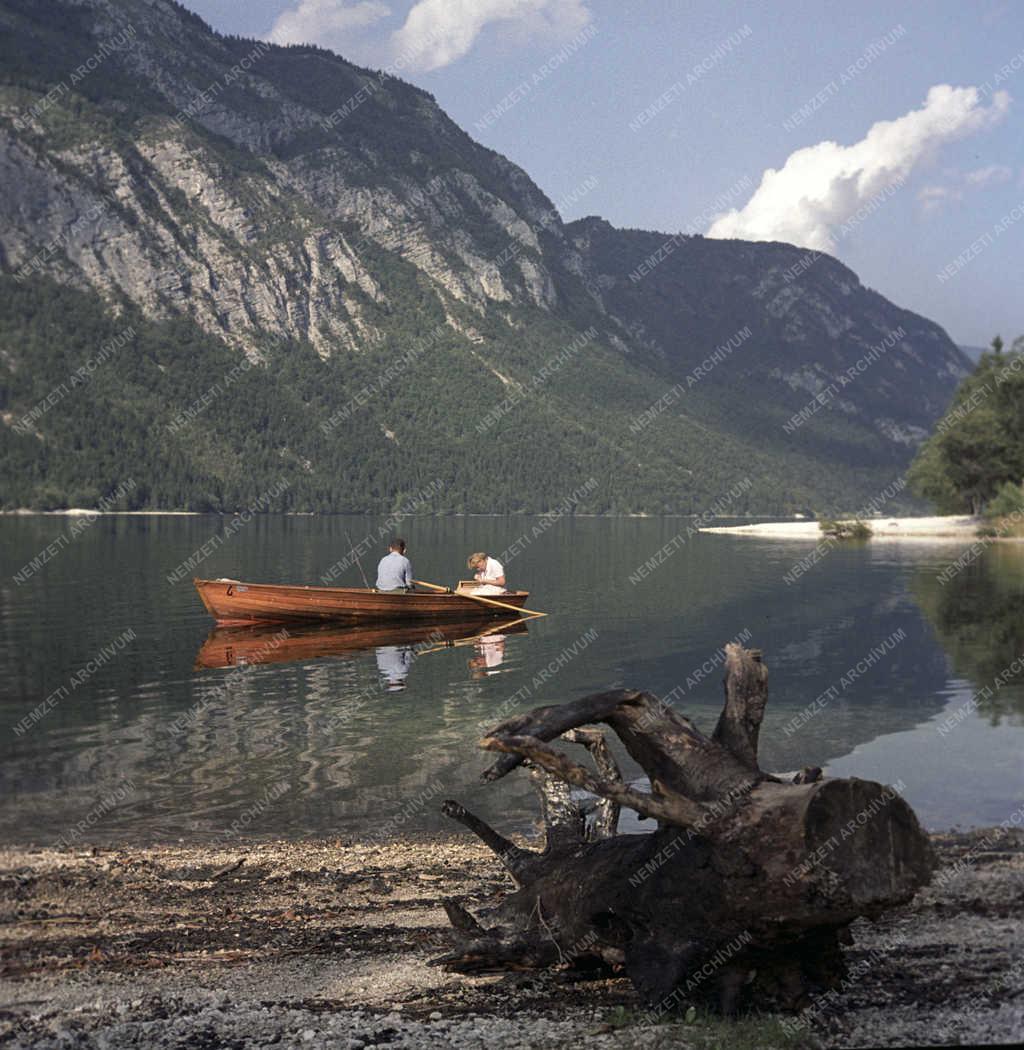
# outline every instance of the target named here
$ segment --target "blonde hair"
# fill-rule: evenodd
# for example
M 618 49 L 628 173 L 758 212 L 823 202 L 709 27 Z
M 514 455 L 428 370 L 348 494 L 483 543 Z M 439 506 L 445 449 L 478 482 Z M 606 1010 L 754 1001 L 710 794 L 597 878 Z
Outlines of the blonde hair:
M 487 554 L 483 552 L 477 552 L 470 555 L 467 561 L 467 568 L 472 569 L 487 562 Z

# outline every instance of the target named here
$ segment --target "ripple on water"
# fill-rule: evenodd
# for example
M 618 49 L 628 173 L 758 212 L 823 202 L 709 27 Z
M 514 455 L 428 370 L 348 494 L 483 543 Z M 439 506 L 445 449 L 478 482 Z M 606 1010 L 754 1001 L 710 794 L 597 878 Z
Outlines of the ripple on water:
M 532 591 L 532 604 L 552 614 L 498 644 L 461 644 L 422 651 L 398 645 L 250 667 L 194 670 L 195 660 L 212 627 L 188 580 L 171 585 L 166 576 L 220 526 L 217 518 L 99 521 L 29 581 L 0 587 L 0 714 L 12 730 L 0 735 L 0 833 L 8 840 L 49 842 L 87 820 L 90 840 L 221 838 L 234 835 L 356 835 L 381 827 L 416 832 L 442 827 L 440 800 L 456 796 L 506 831 L 531 829 L 537 810 L 525 778 L 517 775 L 483 789 L 477 780 L 489 757 L 476 748 L 480 736 L 499 719 L 624 683 L 672 697 L 676 708 L 710 732 L 721 704 L 721 644 L 740 635 L 764 651 L 770 671 L 770 704 L 761 736 L 764 768 L 787 769 L 827 762 L 836 773 L 907 783 L 907 795 L 929 825 L 999 823 L 1024 796 L 1020 754 L 1024 692 L 1014 679 L 943 738 L 935 729 L 1024 648 L 1024 572 L 1012 551 L 989 551 L 945 586 L 937 577 L 961 549 L 947 545 L 872 545 L 832 551 L 791 583 L 784 576 L 814 546 L 723 536 L 685 536 L 689 519 L 567 520 L 539 533 L 508 566 L 513 582 Z M 382 520 L 267 519 L 238 534 L 198 568 L 203 575 L 311 582 L 349 549 L 344 534 L 376 536 Z M 502 550 L 531 527 L 531 519 L 415 519 L 404 524 L 417 571 L 457 579 L 471 549 Z M 0 520 L 7 579 L 65 526 L 55 519 Z M 128 628 L 136 633 L 131 645 L 72 688 L 72 678 L 112 639 Z M 904 633 L 894 652 L 841 687 L 871 647 L 894 632 Z M 62 686 L 66 694 L 20 733 L 13 728 Z M 801 712 L 831 688 L 835 696 L 802 722 Z M 133 791 L 106 809 L 112 791 L 127 781 Z

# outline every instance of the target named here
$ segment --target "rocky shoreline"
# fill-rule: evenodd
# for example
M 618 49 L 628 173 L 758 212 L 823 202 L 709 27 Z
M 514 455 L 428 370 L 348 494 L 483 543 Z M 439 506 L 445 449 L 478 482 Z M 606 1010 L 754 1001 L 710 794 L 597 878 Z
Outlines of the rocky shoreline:
M 589 980 L 562 970 L 465 978 L 428 965 L 448 945 L 442 899 L 455 895 L 474 911 L 499 901 L 511 883 L 481 846 L 464 838 L 372 844 L 348 842 L 253 842 L 229 849 L 198 845 L 64 850 L 15 848 L 0 849 L 0 1044 L 18 1047 L 176 1047 L 180 1046 L 415 1047 L 713 1047 L 841 1047 L 1014 1042 L 1024 1035 L 1024 831 L 943 834 L 934 838 L 942 866 L 931 887 L 877 924 L 857 923 L 846 988 L 795 1019 L 766 1015 L 725 1022 L 707 1016 L 652 1025 L 627 980 Z

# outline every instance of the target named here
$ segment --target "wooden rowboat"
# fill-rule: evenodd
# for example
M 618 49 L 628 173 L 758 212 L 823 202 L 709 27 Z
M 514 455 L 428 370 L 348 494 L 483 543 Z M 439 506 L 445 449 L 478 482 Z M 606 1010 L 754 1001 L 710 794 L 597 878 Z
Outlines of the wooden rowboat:
M 509 610 L 483 603 L 458 593 L 383 593 L 370 589 L 257 584 L 227 579 L 208 580 L 194 579 L 194 584 L 205 607 L 220 625 L 237 625 L 257 623 L 332 622 L 351 624 L 418 621 L 427 622 L 460 621 L 508 616 Z M 496 597 L 506 605 L 522 608 L 530 594 L 524 591 L 514 591 Z
M 527 633 L 527 625 L 522 619 L 488 622 L 478 619 L 433 625 L 421 623 L 376 624 L 355 626 L 333 623 L 301 623 L 288 625 L 248 624 L 244 626 L 218 626 L 213 629 L 196 656 L 194 670 L 225 668 L 244 665 L 271 664 L 358 655 L 382 646 L 416 646 L 422 651 L 450 646 L 492 636 Z

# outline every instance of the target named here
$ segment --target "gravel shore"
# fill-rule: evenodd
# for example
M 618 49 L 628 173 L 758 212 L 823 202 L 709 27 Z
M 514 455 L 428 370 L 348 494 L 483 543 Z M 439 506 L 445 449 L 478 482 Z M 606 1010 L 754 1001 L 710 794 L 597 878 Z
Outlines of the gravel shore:
M 498 902 L 511 885 L 489 853 L 468 839 L 372 844 L 342 842 L 255 842 L 229 849 L 189 846 L 59 851 L 11 847 L 0 851 L 0 1043 L 17 1047 L 344 1047 L 598 1047 L 842 1047 L 1015 1042 L 1024 1035 L 1024 832 L 936 836 L 943 866 L 935 882 L 910 905 L 876 923 L 857 923 L 847 988 L 796 1020 L 765 1015 L 729 1022 L 700 1016 L 692 1023 L 647 1024 L 628 980 L 586 980 L 565 971 L 466 978 L 427 965 L 448 946 L 441 899 L 456 895 L 473 910 Z

